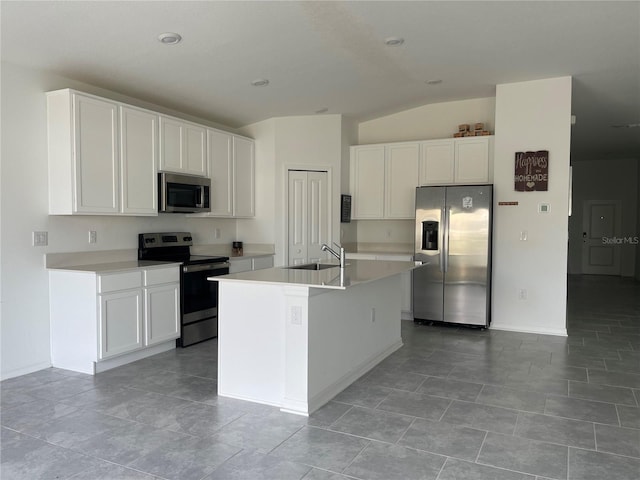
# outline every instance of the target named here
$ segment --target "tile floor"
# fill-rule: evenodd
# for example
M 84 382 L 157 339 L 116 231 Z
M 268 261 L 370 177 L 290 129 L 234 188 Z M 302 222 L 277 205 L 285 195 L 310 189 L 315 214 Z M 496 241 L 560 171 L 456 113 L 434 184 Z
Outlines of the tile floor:
M 487 330 L 483 331 L 446 327 L 419 326 L 403 321 L 404 347 L 309 418 L 281 413 L 274 408 L 216 397 L 216 341 L 158 355 L 93 377 L 51 368 L 1 382 L 1 479 L 68 479 L 207 479 L 337 480 L 341 479 L 510 480 L 639 480 L 640 472 L 640 283 L 608 277 L 570 277 L 568 338 Z

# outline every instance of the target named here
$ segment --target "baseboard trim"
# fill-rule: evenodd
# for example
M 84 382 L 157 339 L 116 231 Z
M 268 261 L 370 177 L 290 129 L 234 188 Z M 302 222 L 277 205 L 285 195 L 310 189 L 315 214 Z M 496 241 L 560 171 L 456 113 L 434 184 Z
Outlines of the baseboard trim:
M 501 325 L 493 323 L 488 327 L 492 330 L 497 330 L 514 332 L 525 333 L 538 334 L 568 337 L 566 328 L 560 329 L 548 329 L 532 327 L 517 327 L 506 325 Z

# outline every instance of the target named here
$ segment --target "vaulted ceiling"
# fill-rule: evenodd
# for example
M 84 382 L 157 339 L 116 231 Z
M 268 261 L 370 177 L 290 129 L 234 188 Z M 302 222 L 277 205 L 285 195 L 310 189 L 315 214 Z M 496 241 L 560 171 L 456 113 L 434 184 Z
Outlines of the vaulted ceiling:
M 495 95 L 496 84 L 571 75 L 574 79 L 572 109 L 578 120 L 572 130 L 572 160 L 640 158 L 640 129 L 619 126 L 640 123 L 640 2 L 544 1 L 465 2 L 449 1 L 254 1 L 132 1 L 1 1 L 1 60 L 52 72 L 193 115 L 235 127 L 276 116 L 338 113 L 363 121 L 425 104 Z M 183 40 L 177 45 L 164 45 L 157 40 L 162 32 L 178 32 Z M 392 36 L 405 40 L 399 47 L 384 44 Z M 253 87 L 251 81 L 267 78 L 269 86 Z

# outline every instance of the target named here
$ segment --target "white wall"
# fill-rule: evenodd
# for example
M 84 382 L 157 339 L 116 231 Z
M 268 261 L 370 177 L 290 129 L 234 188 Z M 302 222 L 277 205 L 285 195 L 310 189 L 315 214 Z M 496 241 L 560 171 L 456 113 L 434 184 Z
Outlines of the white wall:
M 610 161 L 579 161 L 573 163 L 573 196 L 572 215 L 569 221 L 569 273 L 576 274 L 582 273 L 582 263 L 583 202 L 587 200 L 620 200 L 622 215 L 621 235 L 625 237 L 632 237 L 638 235 L 636 230 L 638 214 L 638 161 L 634 159 Z M 631 244 L 620 245 L 621 253 L 621 276 L 634 276 L 635 270 L 637 247 Z
M 1 367 L 0 378 L 7 378 L 50 366 L 48 275 L 44 267 L 44 254 L 56 252 L 137 249 L 137 234 L 146 231 L 186 230 L 194 232 L 194 243 L 229 243 L 236 237 L 234 220 L 201 219 L 187 218 L 183 215 L 164 214 L 158 217 L 111 217 L 107 216 L 67 217 L 48 216 L 47 146 L 45 91 L 70 87 L 168 113 L 174 113 L 65 78 L 2 63 L 1 76 L 2 173 L 0 195 L 1 214 L 0 269 L 0 333 Z M 49 231 L 49 247 L 31 247 L 31 232 L 36 230 Z M 98 232 L 98 244 L 89 245 L 87 236 L 90 229 Z M 221 228 L 221 238 L 214 241 L 213 228 Z
M 358 143 L 363 144 L 403 141 L 449 138 L 457 131 L 460 124 L 471 124 L 479 122 L 485 123 L 485 129 L 494 131 L 495 105 L 495 98 L 490 97 L 430 104 L 360 123 Z
M 264 205 L 264 217 L 260 214 L 259 222 L 238 220 L 238 236 L 253 243 L 275 243 L 275 265 L 282 265 L 286 263 L 286 209 L 287 168 L 317 168 L 331 170 L 331 194 L 332 202 L 330 215 L 333 241 L 339 241 L 340 224 L 339 219 L 342 161 L 342 117 L 338 115 L 278 117 L 244 127 L 241 130 L 251 135 L 256 141 L 257 148 L 256 161 L 260 166 L 261 174 L 257 175 L 259 187 L 256 193 L 256 206 Z
M 566 292 L 568 211 L 571 97 L 571 77 L 563 77 L 536 81 L 498 85 L 496 99 L 496 128 L 494 166 L 494 211 L 492 328 L 508 330 L 566 335 Z M 515 151 L 549 150 L 549 188 L 547 192 L 514 192 L 514 163 Z M 539 203 L 549 203 L 551 212 L 544 214 L 537 212 Z M 519 201 L 519 206 L 498 206 L 498 201 Z M 519 241 L 521 230 L 528 231 L 528 241 Z M 527 289 L 527 299 L 519 299 L 520 289 Z

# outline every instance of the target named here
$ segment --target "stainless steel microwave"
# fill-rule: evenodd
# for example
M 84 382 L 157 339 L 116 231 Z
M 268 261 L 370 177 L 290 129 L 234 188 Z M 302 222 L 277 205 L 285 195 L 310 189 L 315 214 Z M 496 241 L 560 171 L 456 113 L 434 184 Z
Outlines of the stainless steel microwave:
M 159 172 L 158 177 L 158 186 L 159 212 L 170 213 L 191 213 L 210 212 L 210 195 L 211 183 L 210 178 L 164 172 Z

